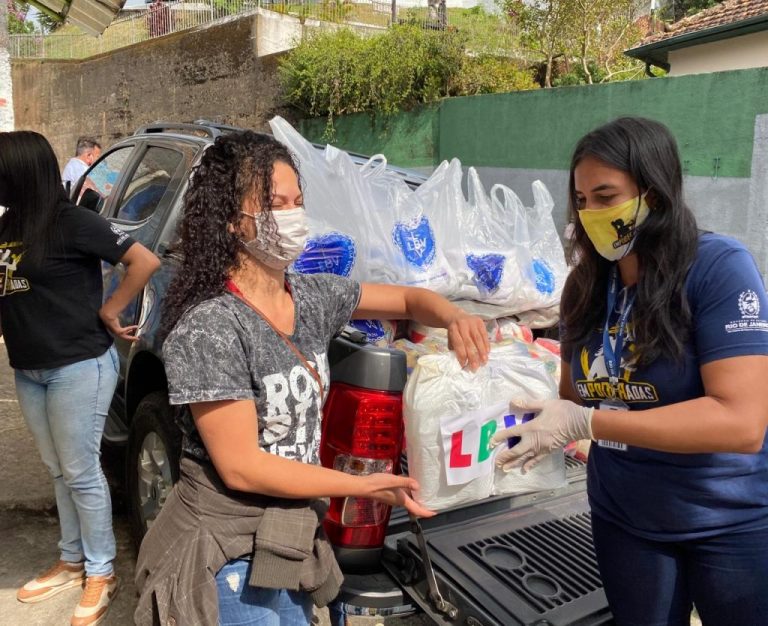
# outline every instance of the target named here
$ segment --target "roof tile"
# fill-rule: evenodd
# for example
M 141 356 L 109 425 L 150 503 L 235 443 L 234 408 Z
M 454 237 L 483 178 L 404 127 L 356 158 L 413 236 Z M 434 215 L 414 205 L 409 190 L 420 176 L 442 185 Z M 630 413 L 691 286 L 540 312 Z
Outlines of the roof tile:
M 768 0 L 727 0 L 715 6 L 683 19 L 669 26 L 667 32 L 655 33 L 643 39 L 637 46 L 643 46 L 673 38 L 678 36 L 746 20 L 764 14 L 768 14 Z

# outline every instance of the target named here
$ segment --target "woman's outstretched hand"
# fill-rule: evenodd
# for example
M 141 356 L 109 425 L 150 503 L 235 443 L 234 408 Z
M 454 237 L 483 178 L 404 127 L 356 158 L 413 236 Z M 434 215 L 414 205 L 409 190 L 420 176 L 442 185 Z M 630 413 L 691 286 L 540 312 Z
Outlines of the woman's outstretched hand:
M 411 492 L 419 488 L 417 481 L 412 478 L 385 473 L 375 473 L 362 477 L 366 482 L 366 491 L 364 496 L 392 506 L 403 506 L 412 515 L 425 518 L 434 516 L 436 513 L 417 503 L 411 496 Z
M 447 327 L 448 335 L 448 347 L 455 352 L 457 358 L 462 367 L 467 367 L 473 372 L 487 362 L 490 349 L 490 342 L 485 324 L 479 317 L 467 314 L 462 312 L 455 317 Z

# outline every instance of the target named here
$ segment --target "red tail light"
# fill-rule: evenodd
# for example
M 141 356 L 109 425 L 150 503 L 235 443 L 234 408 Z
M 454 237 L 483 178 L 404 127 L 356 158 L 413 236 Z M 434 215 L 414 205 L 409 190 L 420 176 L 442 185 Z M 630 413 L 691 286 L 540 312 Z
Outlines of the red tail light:
M 325 406 L 320 456 L 324 466 L 354 474 L 363 475 L 378 472 L 398 472 L 403 438 L 402 397 L 400 393 L 367 390 L 344 384 L 333 384 Z M 368 499 L 349 497 L 333 498 L 324 524 L 327 535 L 333 544 L 342 547 L 380 547 L 383 543 L 391 511 L 390 507 Z

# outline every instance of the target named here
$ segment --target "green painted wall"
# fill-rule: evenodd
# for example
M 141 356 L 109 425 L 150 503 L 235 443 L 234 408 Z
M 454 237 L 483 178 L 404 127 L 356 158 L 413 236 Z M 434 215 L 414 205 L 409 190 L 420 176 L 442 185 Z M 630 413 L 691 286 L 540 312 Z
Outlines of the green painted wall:
M 571 152 L 577 140 L 591 129 L 617 116 L 631 114 L 651 117 L 667 124 L 677 137 L 686 175 L 750 177 L 755 116 L 768 111 L 768 67 L 748 70 L 596 85 L 447 99 L 437 107 L 401 114 L 390 120 L 387 126 L 381 123 L 373 125 L 368 116 L 358 115 L 341 118 L 336 121 L 337 136 L 333 143 L 345 149 L 370 154 L 383 151 L 394 164 L 413 167 L 435 165 L 444 159 L 457 157 L 466 165 L 532 169 L 567 169 Z M 325 121 L 311 120 L 302 125 L 303 133 L 320 142 Z
M 439 152 L 441 158 L 457 157 L 464 163 L 473 165 L 536 169 L 568 169 L 570 153 L 578 139 L 591 129 L 617 116 L 630 114 L 650 117 L 666 123 L 677 137 L 687 175 L 713 176 L 715 159 L 720 158 L 718 176 L 750 177 L 755 115 L 768 112 L 768 67 L 760 69 L 625 82 L 587 87 L 576 87 L 446 100 L 441 108 L 440 119 Z
M 331 143 L 348 151 L 369 155 L 383 153 L 392 164 L 408 167 L 430 167 L 440 162 L 437 148 L 439 111 L 437 106 L 432 106 L 386 118 L 381 117 L 374 119 L 365 114 L 345 116 L 337 119 L 335 123 L 335 135 Z M 326 128 L 326 120 L 314 118 L 301 121 L 299 130 L 306 138 L 318 143 L 329 143 L 324 135 Z

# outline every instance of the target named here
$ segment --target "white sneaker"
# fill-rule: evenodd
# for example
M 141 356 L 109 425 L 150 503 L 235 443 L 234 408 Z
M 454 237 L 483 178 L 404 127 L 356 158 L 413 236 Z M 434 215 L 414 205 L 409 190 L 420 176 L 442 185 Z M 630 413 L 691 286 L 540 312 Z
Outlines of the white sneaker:
M 27 583 L 17 591 L 17 600 L 26 603 L 33 603 L 42 601 L 70 588 L 82 586 L 85 576 L 84 563 L 70 563 L 59 560 L 53 567 Z
M 112 601 L 117 593 L 119 586 L 119 580 L 114 574 L 109 576 L 87 576 L 83 593 L 71 619 L 71 626 L 94 626 L 102 622 L 106 615 Z

